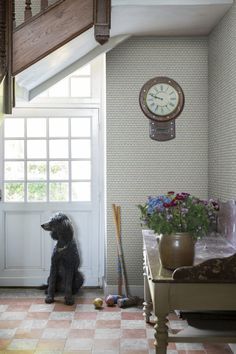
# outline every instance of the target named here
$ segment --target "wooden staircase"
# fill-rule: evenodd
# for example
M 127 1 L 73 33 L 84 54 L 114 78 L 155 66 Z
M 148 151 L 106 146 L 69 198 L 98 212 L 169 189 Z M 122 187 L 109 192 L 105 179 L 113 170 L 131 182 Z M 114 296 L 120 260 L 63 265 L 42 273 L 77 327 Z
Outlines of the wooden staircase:
M 14 76 L 32 65 L 65 44 L 94 26 L 94 31 L 95 39 L 101 44 L 105 43 L 109 40 L 111 0 L 58 0 L 49 6 L 47 0 L 39 0 L 40 12 L 32 17 L 31 0 L 25 0 L 24 18 L 24 22 L 17 27 L 15 25 L 15 19 L 14 0 L 1 0 L 0 5 L 0 104 L 2 95 L 2 107 L 0 107 L 0 111 L 10 114 L 14 105 Z

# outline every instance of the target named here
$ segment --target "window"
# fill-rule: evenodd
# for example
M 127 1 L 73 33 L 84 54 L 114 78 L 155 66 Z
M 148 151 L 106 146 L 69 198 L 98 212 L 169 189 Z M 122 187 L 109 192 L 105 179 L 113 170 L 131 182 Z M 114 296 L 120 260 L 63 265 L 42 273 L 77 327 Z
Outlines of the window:
M 4 121 L 4 202 L 46 202 L 91 201 L 91 117 L 70 117 L 18 118 L 6 117 Z
M 92 94 L 91 89 L 91 65 L 89 64 L 76 71 L 72 74 L 61 80 L 57 83 L 41 94 L 37 96 L 39 97 L 60 98 L 70 98 L 68 97 L 77 98 L 91 98 Z

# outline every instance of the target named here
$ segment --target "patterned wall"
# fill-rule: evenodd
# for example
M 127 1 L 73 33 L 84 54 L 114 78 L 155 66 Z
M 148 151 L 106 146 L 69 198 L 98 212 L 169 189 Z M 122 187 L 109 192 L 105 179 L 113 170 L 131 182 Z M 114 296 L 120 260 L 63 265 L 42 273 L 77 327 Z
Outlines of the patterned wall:
M 20 25 L 23 21 L 24 23 L 24 16 L 25 0 L 15 0 L 15 4 L 16 22 L 16 26 Z M 32 14 L 33 15 L 37 14 L 40 10 L 40 0 L 31 0 L 31 4 Z M 56 2 L 56 0 L 49 0 L 48 3 L 50 5 Z
M 209 195 L 223 200 L 232 199 L 236 199 L 236 112 L 236 18 L 236 3 L 231 9 L 213 31 L 209 37 Z
M 208 133 L 208 46 L 207 38 L 173 38 L 140 37 L 129 40 L 114 49 L 107 54 L 107 210 L 107 284 L 116 284 L 116 274 L 117 268 L 116 255 L 115 232 L 111 208 L 112 203 L 121 205 L 122 219 L 122 234 L 124 255 L 127 267 L 129 284 L 142 285 L 142 244 L 141 229 L 139 223 L 139 214 L 136 205 L 145 202 L 147 196 L 172 190 L 179 191 L 187 191 L 201 197 L 207 197 L 208 191 Z M 148 79 L 161 75 L 169 76 L 178 82 L 184 90 L 186 101 L 184 111 L 176 122 L 176 138 L 168 142 L 157 142 L 150 139 L 149 134 L 148 121 L 140 110 L 138 100 L 140 88 Z

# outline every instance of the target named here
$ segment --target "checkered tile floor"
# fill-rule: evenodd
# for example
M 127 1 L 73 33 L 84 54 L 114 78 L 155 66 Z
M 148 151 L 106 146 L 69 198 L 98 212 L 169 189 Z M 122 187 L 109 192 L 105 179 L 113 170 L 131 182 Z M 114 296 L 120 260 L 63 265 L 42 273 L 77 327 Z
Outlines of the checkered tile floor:
M 0 353 L 23 354 L 31 353 L 42 354 L 116 354 L 154 354 L 154 330 L 152 325 L 148 324 L 143 320 L 142 309 L 134 307 L 125 309 L 104 306 L 101 310 L 95 310 L 92 302 L 95 297 L 103 297 L 101 291 L 83 289 L 77 298 L 75 306 L 67 306 L 63 304 L 63 298 L 57 298 L 54 304 L 44 304 L 44 292 L 36 290 L 14 290 L 0 289 Z M 227 344 L 184 344 L 180 343 L 168 345 L 168 354 L 220 354 L 233 353 Z M 170 327 L 176 331 L 186 326 L 185 321 L 180 320 L 174 315 L 170 315 Z

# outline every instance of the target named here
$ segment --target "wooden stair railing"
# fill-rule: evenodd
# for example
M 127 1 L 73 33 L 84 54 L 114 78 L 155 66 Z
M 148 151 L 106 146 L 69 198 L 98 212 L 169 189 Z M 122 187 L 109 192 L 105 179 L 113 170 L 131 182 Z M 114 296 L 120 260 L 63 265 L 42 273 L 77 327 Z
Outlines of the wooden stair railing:
M 13 75 L 15 75 L 49 54 L 72 39 L 94 26 L 95 36 L 96 40 L 102 45 L 109 39 L 110 19 L 111 0 L 59 0 L 47 8 L 48 1 L 44 0 L 40 0 L 41 8 L 41 12 L 32 17 L 31 0 L 26 0 L 25 11 L 25 22 L 14 30 L 13 37 Z
M 12 4 L 13 4 L 11 0 L 1 0 L 0 3 L 0 83 L 1 87 L 0 89 L 1 93 L 1 97 L 0 116 L 2 112 L 5 113 L 10 114 L 14 105 L 14 79 L 12 73 L 12 46 L 13 24 L 13 11 Z

